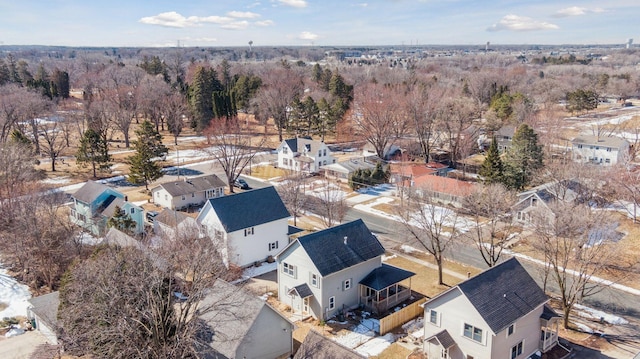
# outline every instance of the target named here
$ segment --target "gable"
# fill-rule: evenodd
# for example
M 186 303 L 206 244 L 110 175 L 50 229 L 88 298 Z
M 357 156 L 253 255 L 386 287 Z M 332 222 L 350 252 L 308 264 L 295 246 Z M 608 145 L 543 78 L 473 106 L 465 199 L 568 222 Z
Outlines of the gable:
M 494 333 L 498 333 L 509 325 L 547 302 L 548 298 L 545 294 L 516 258 L 512 258 L 458 285 L 458 287 L 489 326 Z
M 273 186 L 256 189 L 221 197 L 210 199 L 207 203 L 216 214 L 225 230 L 228 233 L 234 232 L 243 229 L 283 219 L 288 219 L 290 215 L 284 204 Z M 205 214 L 201 213 L 198 217 L 199 219 Z
M 361 219 L 302 236 L 298 238 L 298 241 L 322 276 L 326 276 L 339 271 L 369 260 L 384 254 L 384 249 L 376 237 L 371 232 Z

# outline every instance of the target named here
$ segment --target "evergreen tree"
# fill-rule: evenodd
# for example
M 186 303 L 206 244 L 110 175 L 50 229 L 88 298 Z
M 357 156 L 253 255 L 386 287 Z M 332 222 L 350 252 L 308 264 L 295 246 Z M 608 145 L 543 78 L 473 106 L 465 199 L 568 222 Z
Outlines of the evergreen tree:
M 502 181 L 504 167 L 498 150 L 497 141 L 494 135 L 491 143 L 484 161 L 479 171 L 479 175 L 483 177 L 485 183 L 489 184 L 498 183 Z
M 83 167 L 89 164 L 91 165 L 94 179 L 96 178 L 97 170 L 109 170 L 111 163 L 111 158 L 108 152 L 108 145 L 106 139 L 99 133 L 91 129 L 87 129 L 80 140 L 80 144 L 76 154 L 76 162 L 79 166 Z
M 321 80 L 323 75 L 322 69 L 318 63 L 316 63 L 312 68 L 312 80 L 317 83 L 320 83 Z
M 30 153 L 32 146 L 32 142 L 24 133 L 17 129 L 15 129 L 11 132 L 10 137 L 11 141 L 21 145 L 25 147 L 23 148 L 28 148 Z
M 135 154 L 129 157 L 128 160 L 130 167 L 130 172 L 128 177 L 128 181 L 134 184 L 144 184 L 148 191 L 148 184 L 153 181 L 163 176 L 162 169 L 155 158 L 162 157 L 169 151 L 162 143 L 162 137 L 149 121 L 144 121 L 139 129 L 135 131 L 137 137 L 133 144 L 135 150 Z
M 3 59 L 0 58 L 0 86 L 10 82 L 10 72 L 8 67 L 6 63 Z
M 262 81 L 260 77 L 253 75 L 243 75 L 238 77 L 234 84 L 233 89 L 235 93 L 235 99 L 236 103 L 235 105 L 238 110 L 243 110 L 247 112 L 250 106 L 250 101 L 255 95 L 262 84 Z
M 70 91 L 69 76 L 67 72 L 56 69 L 53 73 L 51 77 L 51 87 L 56 90 L 51 92 L 54 93 L 55 91 L 54 97 L 60 97 L 66 99 L 70 97 Z
M 521 190 L 531 182 L 534 172 L 543 167 L 543 155 L 542 146 L 538 144 L 538 140 L 537 135 L 532 128 L 525 124 L 521 124 L 518 128 L 513 138 L 511 146 L 507 149 L 504 159 L 504 171 L 503 182 L 507 188 Z
M 213 107 L 213 93 L 222 90 L 222 86 L 218 80 L 216 72 L 214 69 L 200 66 L 195 72 L 193 81 L 189 88 L 189 106 L 193 116 L 192 127 L 199 131 L 208 127 L 211 120 L 214 116 Z
M 108 219 L 107 223 L 108 227 L 113 227 L 125 233 L 132 234 L 136 226 L 136 222 L 132 219 L 130 215 L 126 213 L 123 209 L 118 206 L 115 206 L 114 213 L 112 217 Z

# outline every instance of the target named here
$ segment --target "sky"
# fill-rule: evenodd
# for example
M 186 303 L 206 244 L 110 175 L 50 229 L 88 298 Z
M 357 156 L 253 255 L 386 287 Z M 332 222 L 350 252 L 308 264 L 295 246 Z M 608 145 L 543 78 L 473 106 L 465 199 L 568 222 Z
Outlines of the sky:
M 124 47 L 185 46 L 248 46 L 250 40 L 254 46 L 284 46 L 425 45 L 524 44 L 622 44 L 632 37 L 640 43 L 640 0 L 576 1 L 554 0 L 306 0 L 193 0 L 0 0 L 0 45 L 34 45 Z

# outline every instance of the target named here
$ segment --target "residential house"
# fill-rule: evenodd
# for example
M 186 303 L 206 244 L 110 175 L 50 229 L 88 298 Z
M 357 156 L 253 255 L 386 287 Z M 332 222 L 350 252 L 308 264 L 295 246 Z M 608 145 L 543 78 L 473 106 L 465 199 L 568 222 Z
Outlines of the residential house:
M 198 234 L 200 227 L 196 219 L 185 214 L 185 213 L 166 208 L 158 214 L 154 219 L 153 224 L 153 229 L 154 233 L 162 237 L 174 239 L 179 234 L 189 235 Z
M 185 178 L 184 181 L 178 181 L 161 184 L 151 189 L 152 199 L 156 205 L 174 210 L 184 210 L 189 208 L 202 206 L 208 199 L 220 197 L 224 195 L 224 189 L 227 184 L 217 176 L 213 174 L 204 176 L 189 178 Z
M 321 171 L 325 177 L 329 179 L 333 179 L 341 182 L 346 183 L 356 170 L 360 169 L 364 169 L 373 170 L 376 166 L 375 162 L 371 162 L 366 160 L 362 158 L 354 158 L 348 160 L 330 164 L 321 167 Z
M 295 328 L 294 324 L 272 307 L 264 300 L 240 288 L 218 279 L 199 305 L 200 317 L 209 328 L 210 340 L 208 347 L 199 349 L 204 358 L 227 359 L 243 358 L 250 359 L 265 359 L 286 358 L 292 354 L 293 339 L 292 333 Z
M 143 209 L 140 207 L 128 201 L 126 196 L 118 191 L 103 184 L 92 181 L 88 181 L 72 195 L 73 203 L 71 210 L 70 218 L 72 222 L 97 236 L 102 236 L 107 231 L 107 220 L 114 215 L 116 206 L 120 208 L 135 222 L 134 234 L 139 234 L 144 232 L 144 228 Z
M 299 137 L 296 138 L 284 140 L 277 149 L 278 159 L 278 167 L 281 168 L 299 172 L 314 173 L 319 172 L 321 166 L 331 164 L 336 162 L 335 158 L 331 155 L 331 151 L 325 143 L 321 141 L 314 140 L 309 137 Z
M 464 200 L 474 191 L 477 186 L 477 184 L 471 182 L 463 181 L 452 178 L 428 175 L 419 177 L 413 179 L 410 185 L 416 191 L 424 195 L 433 198 L 436 202 L 440 202 L 444 204 L 448 204 L 456 207 L 460 207 L 464 206 Z
M 202 226 L 216 243 L 225 264 L 243 267 L 249 266 L 255 263 L 264 261 L 269 257 L 274 256 L 288 244 L 288 221 L 290 214 L 273 186 L 250 190 L 226 196 L 209 199 L 196 218 L 197 222 Z
M 364 356 L 319 333 L 314 330 L 310 330 L 293 358 L 294 359 L 363 359 L 367 357 Z
M 511 145 L 517 128 L 512 125 L 507 125 L 500 128 L 494 135 L 495 135 L 498 148 L 498 151 L 502 153 L 508 149 Z M 489 138 L 489 143 L 491 140 Z
M 409 298 L 411 294 L 411 288 L 400 284 L 404 280 L 411 278 L 413 273 L 382 263 L 383 247 L 360 218 L 354 221 L 298 237 L 276 256 L 279 300 L 291 306 L 293 312 L 303 316 L 308 315 L 323 320 L 355 307 L 362 306 L 376 313 L 381 313 Z
M 560 201 L 567 202 L 582 201 L 586 200 L 589 192 L 578 182 L 574 180 L 564 180 L 560 181 L 555 181 L 543 184 L 518 194 L 518 199 L 512 210 L 512 219 L 513 223 L 523 225 L 528 225 L 537 220 L 545 220 L 549 221 L 553 219 L 553 213 L 549 206 L 552 202 Z
M 539 353 L 548 351 L 558 344 L 559 317 L 547 304 L 549 299 L 517 259 L 512 258 L 481 273 L 440 294 L 425 303 L 424 351 L 430 359 L 437 358 L 457 359 L 504 358 L 516 359 L 521 358 L 540 358 Z
M 572 139 L 572 157 L 573 161 L 578 162 L 596 164 L 607 166 L 612 166 L 625 161 L 629 156 L 630 143 L 625 139 L 616 137 L 596 136 L 589 136 L 584 135 Z
M 50 344 L 57 345 L 58 343 L 57 331 L 58 327 L 57 321 L 58 309 L 60 303 L 59 296 L 59 292 L 57 291 L 51 293 L 33 298 L 28 300 L 29 306 L 27 312 L 28 312 L 27 316 L 35 326 L 35 329 L 41 332 Z

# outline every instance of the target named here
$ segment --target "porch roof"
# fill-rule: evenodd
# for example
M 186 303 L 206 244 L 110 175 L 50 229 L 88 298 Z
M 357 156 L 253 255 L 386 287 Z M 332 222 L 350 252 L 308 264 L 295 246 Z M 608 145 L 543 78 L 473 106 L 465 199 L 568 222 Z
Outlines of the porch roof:
M 396 267 L 382 263 L 382 266 L 375 269 L 371 272 L 363 279 L 358 283 L 360 284 L 378 291 L 388 287 L 415 275 L 415 273 Z
M 445 329 L 432 336 L 428 338 L 427 337 L 427 341 L 432 342 L 435 340 L 444 348 L 447 349 L 455 345 L 456 345 L 456 343 L 446 329 Z
M 313 296 L 313 294 L 311 290 L 307 284 L 303 282 L 303 284 L 297 286 L 290 289 L 288 294 L 292 294 L 293 293 L 297 294 L 300 298 L 306 298 L 312 296 Z
M 543 307 L 543 311 L 541 315 L 540 314 L 540 318 L 546 320 L 550 320 L 550 319 L 559 317 L 561 316 L 554 311 L 548 304 L 545 304 Z

